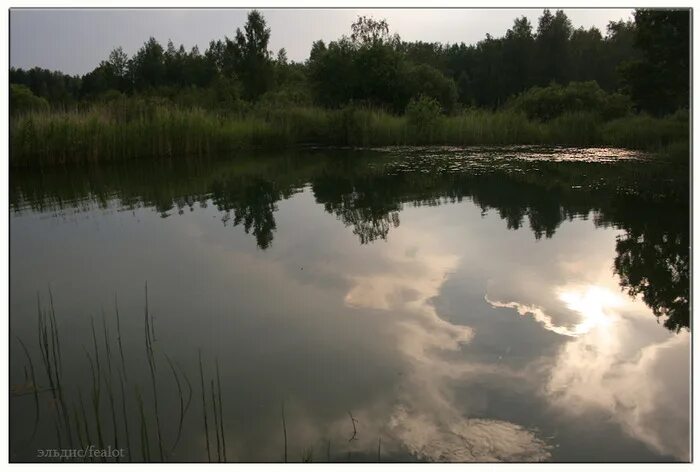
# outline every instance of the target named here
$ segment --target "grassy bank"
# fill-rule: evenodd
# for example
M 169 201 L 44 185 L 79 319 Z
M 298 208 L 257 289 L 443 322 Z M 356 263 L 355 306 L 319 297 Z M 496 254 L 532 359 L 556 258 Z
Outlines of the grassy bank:
M 11 150 L 10 162 L 13 166 L 112 161 L 140 158 L 175 157 L 191 158 L 250 148 L 281 148 L 297 144 L 313 143 L 327 145 L 372 146 L 433 144 L 462 146 L 487 145 L 534 144 L 580 146 L 611 146 L 650 150 L 659 150 L 688 141 L 688 114 L 681 112 L 661 119 L 644 115 L 631 115 L 606 122 L 593 113 L 582 112 L 565 114 L 546 122 L 528 119 L 523 113 L 512 110 L 467 110 L 451 116 L 396 116 L 383 111 L 352 107 L 339 110 L 331 110 L 309 107 L 293 107 L 277 109 L 257 109 L 246 113 L 225 116 L 197 108 L 182 108 L 170 105 L 135 103 L 123 101 L 94 106 L 80 111 L 36 111 L 12 118 L 10 129 Z

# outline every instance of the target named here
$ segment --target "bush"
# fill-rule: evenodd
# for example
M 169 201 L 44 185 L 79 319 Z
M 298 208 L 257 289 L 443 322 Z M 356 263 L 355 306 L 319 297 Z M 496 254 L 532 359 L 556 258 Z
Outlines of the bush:
M 548 121 L 567 113 L 587 112 L 597 114 L 603 119 L 608 120 L 621 117 L 630 113 L 632 108 L 631 100 L 627 96 L 617 93 L 608 93 L 601 89 L 595 81 L 587 82 L 572 82 L 565 86 L 553 84 L 547 87 L 534 87 L 518 95 L 508 104 L 513 109 L 524 112 L 529 118 L 544 121 Z
M 46 111 L 49 109 L 49 104 L 47 100 L 41 97 L 35 96 L 28 87 L 18 84 L 10 84 L 10 114 L 14 115 L 31 112 Z
M 458 94 L 456 85 L 453 79 L 447 77 L 441 72 L 433 67 L 423 64 L 418 65 L 408 65 L 402 75 L 406 96 L 408 98 L 423 96 L 432 98 L 439 102 L 442 108 L 445 113 L 450 113 L 454 111 L 456 107 Z
M 441 116 L 441 105 L 436 99 L 422 95 L 420 97 L 411 99 L 406 108 L 405 112 L 409 127 L 414 131 L 419 138 L 429 140 Z

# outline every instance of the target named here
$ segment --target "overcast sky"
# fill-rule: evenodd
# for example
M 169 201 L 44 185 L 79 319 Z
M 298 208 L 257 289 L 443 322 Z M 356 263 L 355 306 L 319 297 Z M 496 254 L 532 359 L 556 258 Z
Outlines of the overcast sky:
M 236 28 L 244 24 L 247 11 L 242 9 L 220 10 L 163 9 L 159 10 L 10 10 L 11 66 L 26 68 L 38 66 L 71 74 L 83 74 L 93 69 L 115 46 L 122 46 L 130 57 L 151 35 L 165 46 L 169 38 L 178 46 L 183 43 L 188 50 L 196 44 L 203 53 L 211 40 L 234 36 Z M 350 25 L 359 14 L 387 19 L 392 33 L 399 33 L 403 40 L 476 43 L 488 33 L 496 37 L 503 35 L 512 24 L 514 18 L 524 15 L 536 26 L 541 9 L 439 9 L 434 10 L 388 9 L 359 10 L 355 9 L 261 9 L 271 29 L 270 49 L 275 51 L 284 46 L 291 60 L 302 61 L 307 58 L 312 42 L 319 39 L 333 40 L 348 32 Z M 600 9 L 565 9 L 574 26 L 597 27 L 604 33 L 608 21 L 632 18 L 632 10 Z

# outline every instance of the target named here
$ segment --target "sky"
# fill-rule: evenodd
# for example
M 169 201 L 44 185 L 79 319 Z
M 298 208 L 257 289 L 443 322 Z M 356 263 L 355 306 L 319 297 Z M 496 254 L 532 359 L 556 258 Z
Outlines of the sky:
M 183 43 L 188 50 L 196 44 L 203 53 L 211 40 L 234 36 L 237 27 L 242 27 L 245 22 L 247 10 L 243 9 L 147 9 L 134 10 L 88 9 L 13 9 L 10 13 L 10 66 L 28 68 L 36 66 L 80 76 L 94 69 L 115 47 L 121 46 L 131 57 L 151 35 L 164 45 L 170 40 L 177 46 Z M 392 33 L 398 33 L 403 40 L 471 44 L 478 42 L 488 33 L 495 37 L 503 36 L 516 17 L 527 16 L 535 28 L 542 9 L 370 9 L 261 9 L 271 29 L 270 49 L 275 52 L 284 47 L 290 60 L 303 61 L 307 59 L 313 41 L 320 39 L 328 42 L 348 33 L 350 25 L 359 14 L 387 19 Z M 597 27 L 604 33 L 609 20 L 632 19 L 632 9 L 564 9 L 575 27 Z

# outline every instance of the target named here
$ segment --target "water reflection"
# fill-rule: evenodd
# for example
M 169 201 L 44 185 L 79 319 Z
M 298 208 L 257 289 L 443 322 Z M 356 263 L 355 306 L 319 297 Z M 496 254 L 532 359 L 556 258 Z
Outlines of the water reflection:
M 677 331 L 689 327 L 689 195 L 685 171 L 649 160 L 641 166 L 628 151 L 619 151 L 626 157 L 614 166 L 606 157 L 615 151 L 604 149 L 583 163 L 551 156 L 582 156 L 574 150 L 530 149 L 527 155 L 503 149 L 498 159 L 480 149 L 466 156 L 459 152 L 430 154 L 428 161 L 424 152 L 403 150 L 401 154 L 365 152 L 362 156 L 317 153 L 281 157 L 257 156 L 241 163 L 172 163 L 147 166 L 136 173 L 127 167 L 103 169 L 72 169 L 52 174 L 17 171 L 13 176 L 10 195 L 11 207 L 19 212 L 27 208 L 60 213 L 90 201 L 105 208 L 110 198 L 118 198 L 122 207 L 150 206 L 166 218 L 175 207 L 181 214 L 184 207 L 206 206 L 208 198 L 220 210 L 222 223 L 242 227 L 255 238 L 259 248 L 268 249 L 274 241 L 276 203 L 291 196 L 308 183 L 317 202 L 351 229 L 362 245 L 388 238 L 390 230 L 399 226 L 403 206 L 433 206 L 469 198 L 486 212 L 494 208 L 510 229 L 521 229 L 526 218 L 535 238 L 551 238 L 563 222 L 592 215 L 597 225 L 622 228 L 626 232 L 618 238 L 614 267 L 622 288 L 631 296 L 640 296 L 669 329 Z M 529 156 L 521 161 L 503 158 Z
M 219 162 L 145 164 L 44 173 L 14 173 L 11 180 L 13 282 L 12 333 L 31 337 L 37 284 L 58 279 L 68 333 L 91 344 L 85 317 L 112 299 L 115 290 L 124 298 L 123 327 L 137 339 L 143 329 L 143 299 L 131 295 L 135 278 L 149 279 L 159 345 L 196 381 L 196 349 L 221 358 L 229 460 L 280 461 L 284 449 L 279 410 L 284 402 L 292 460 L 299 460 L 312 450 L 314 460 L 377 460 L 379 440 L 382 459 L 448 461 L 688 460 L 689 382 L 688 281 L 687 195 L 676 170 L 653 162 L 605 163 L 550 162 L 537 158 L 506 160 L 442 152 L 427 157 L 420 151 L 337 153 L 316 152 L 282 156 L 254 156 Z M 186 421 L 177 460 L 207 460 L 199 413 Z M 164 411 L 178 411 L 171 377 L 158 386 Z M 31 404 L 13 399 L 13 418 L 31 418 Z M 12 352 L 14 378 L 22 379 L 23 360 Z M 142 345 L 126 346 L 127 358 L 136 359 Z M 165 421 L 166 438 L 175 437 L 175 425 Z M 26 430 L 14 423 L 13 437 L 25 437 Z M 654 315 L 671 329 L 658 329 Z M 357 419 L 356 435 L 349 417 Z

